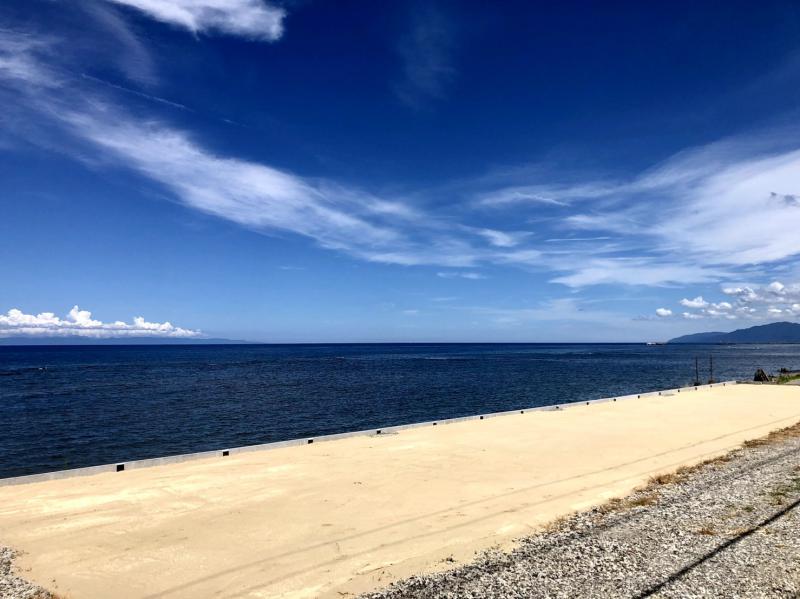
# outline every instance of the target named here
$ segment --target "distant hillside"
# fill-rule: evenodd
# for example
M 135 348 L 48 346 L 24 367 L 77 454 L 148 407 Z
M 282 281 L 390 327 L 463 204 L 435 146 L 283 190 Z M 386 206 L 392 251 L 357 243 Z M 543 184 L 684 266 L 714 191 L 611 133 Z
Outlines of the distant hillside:
M 138 337 L 124 337 L 99 339 L 80 336 L 43 337 L 25 336 L 18 336 L 16 337 L 0 337 L 0 346 L 77 345 L 189 345 L 200 344 L 204 345 L 215 344 L 246 344 L 251 342 L 217 338 L 213 339 Z
M 720 338 L 728 334 L 723 332 L 705 332 L 703 333 L 699 333 L 682 336 L 668 341 L 668 343 L 720 343 Z
M 755 326 L 749 328 L 736 330 L 728 333 L 717 332 L 701 333 L 683 336 L 669 340 L 668 343 L 784 343 L 800 343 L 800 324 L 789 322 L 778 322 L 770 324 Z

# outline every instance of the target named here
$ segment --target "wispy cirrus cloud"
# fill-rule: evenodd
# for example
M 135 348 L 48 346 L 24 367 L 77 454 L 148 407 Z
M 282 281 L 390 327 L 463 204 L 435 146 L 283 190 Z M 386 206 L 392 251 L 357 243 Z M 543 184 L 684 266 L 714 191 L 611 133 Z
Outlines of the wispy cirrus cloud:
M 446 279 L 454 279 L 481 280 L 486 278 L 486 276 L 480 273 L 469 271 L 445 271 L 443 272 L 438 272 L 437 275 L 438 277 Z
M 578 177 L 567 183 L 555 181 L 551 170 L 540 168 L 514 171 L 511 185 L 500 185 L 478 197 L 478 205 L 501 212 L 512 207 L 518 211 L 528 210 L 538 215 L 546 208 L 550 230 L 597 236 L 580 245 L 589 258 L 567 265 L 549 250 L 542 253 L 551 269 L 565 271 L 552 280 L 574 287 L 598 284 L 668 285 L 730 280 L 755 265 L 768 272 L 773 265 L 800 254 L 800 199 L 800 150 L 791 126 L 778 130 L 764 130 L 685 150 L 629 179 L 582 179 Z M 552 238 L 570 239 L 562 234 Z M 520 182 L 527 176 L 530 183 Z
M 145 86 L 156 84 L 157 78 L 153 56 L 132 25 L 127 22 L 123 15 L 120 15 L 113 5 L 100 2 L 87 2 L 78 4 L 89 17 L 100 26 L 92 35 L 80 35 L 78 43 L 84 53 L 102 57 L 113 62 L 118 70 L 129 79 Z M 85 23 L 80 24 L 85 28 Z
M 720 279 L 720 271 L 695 264 L 685 263 L 667 258 L 656 258 L 649 256 L 611 256 L 596 258 L 588 257 L 584 260 L 565 260 L 561 257 L 550 259 L 553 267 L 568 272 L 554 278 L 553 281 L 575 288 L 605 284 L 621 284 L 635 286 L 673 286 L 691 283 L 713 282 Z
M 482 193 L 477 196 L 477 201 L 480 205 L 499 207 L 505 207 L 522 204 L 542 204 L 566 207 L 578 199 L 588 199 L 606 196 L 612 186 L 605 186 L 595 183 L 587 185 L 551 185 L 539 183 L 528 185 L 501 186 L 496 189 Z
M 432 3 L 417 3 L 412 11 L 409 28 L 398 44 L 397 51 L 402 63 L 402 77 L 394 83 L 394 90 L 399 99 L 413 108 L 421 108 L 431 101 L 442 97 L 449 83 L 455 76 L 456 71 L 453 65 L 452 56 L 455 44 L 453 26 L 443 13 Z
M 758 141 L 735 139 L 684 152 L 626 181 L 594 180 L 553 183 L 541 172 L 533 173 L 528 184 L 496 185 L 480 180 L 478 194 L 462 188 L 465 201 L 453 216 L 428 201 L 426 209 L 399 197 L 385 197 L 339 182 L 300 175 L 251 159 L 220 153 L 187 131 L 160 120 L 135 115 L 113 103 L 113 94 L 88 87 L 92 78 L 64 76 L 57 54 L 64 46 L 45 38 L 4 31 L 0 32 L 0 86 L 17 94 L 17 110 L 30 112 L 65 135 L 70 152 L 90 156 L 94 166 L 130 168 L 169 193 L 172 198 L 190 208 L 266 234 L 290 233 L 305 236 L 320 245 L 367 261 L 408 266 L 421 265 L 452 268 L 445 276 L 459 277 L 475 268 L 510 265 L 552 274 L 550 281 L 576 289 L 596 285 L 662 286 L 731 281 L 752 264 L 768 270 L 771 263 L 800 254 L 800 207 L 795 190 L 800 189 L 800 153 L 789 138 L 764 134 Z M 535 233 L 517 230 L 534 221 L 539 228 Z M 548 218 L 537 222 L 542 209 Z
M 520 245 L 532 234 L 529 232 L 514 232 L 502 231 L 494 229 L 484 228 L 471 229 L 473 232 L 487 240 L 493 246 L 501 248 L 512 248 Z
M 2 71 L 5 57 L 12 54 L 20 61 L 18 44 L 7 43 L 0 37 L 0 81 L 19 95 L 17 104 L 60 130 L 70 141 L 70 153 L 89 156 L 92 166 L 123 167 L 137 172 L 172 193 L 171 197 L 189 207 L 263 233 L 291 233 L 306 236 L 325 248 L 339 250 L 367 261 L 403 265 L 431 265 L 461 268 L 496 262 L 511 263 L 529 260 L 531 253 L 511 247 L 517 235 L 494 229 L 479 230 L 459 225 L 453 226 L 400 200 L 380 197 L 334 181 L 300 176 L 262 163 L 216 153 L 187 132 L 155 119 L 140 119 L 111 103 L 105 96 L 82 87 L 85 78 L 60 78 L 47 59 L 56 46 L 29 41 L 22 49 L 23 76 L 19 76 L 20 69 Z
M 34 88 L 50 87 L 59 83 L 55 72 L 37 59 L 36 55 L 51 48 L 52 42 L 48 39 L 4 29 L 0 29 L 0 80 L 4 79 L 13 84 Z
M 787 258 L 800 253 L 800 237 L 796 234 L 800 221 L 800 206 L 793 192 L 800 188 L 800 151 L 784 133 L 766 132 L 757 138 L 747 137 L 731 139 L 681 153 L 629 182 L 610 187 L 604 183 L 597 183 L 597 197 L 613 200 L 611 205 L 593 212 L 582 212 L 568 216 L 564 223 L 571 228 L 615 233 L 619 236 L 641 236 L 657 243 L 656 249 L 674 254 L 678 248 L 695 263 L 738 266 L 766 263 Z
M 249 39 L 267 41 L 276 41 L 282 36 L 284 29 L 283 22 L 287 13 L 284 9 L 267 3 L 262 0 L 105 0 L 132 8 L 156 20 L 185 29 L 195 34 L 204 33 L 217 33 L 243 37 Z
M 136 317 L 129 323 L 118 321 L 108 323 L 94 319 L 90 311 L 82 310 L 76 305 L 62 318 L 51 312 L 45 312 L 37 314 L 27 314 L 18 309 L 11 309 L 5 314 L 0 314 L 0 337 L 56 337 L 75 336 L 93 338 L 141 337 L 156 338 L 197 338 L 203 336 L 200 331 L 177 327 L 168 322 L 150 322 L 141 317 Z

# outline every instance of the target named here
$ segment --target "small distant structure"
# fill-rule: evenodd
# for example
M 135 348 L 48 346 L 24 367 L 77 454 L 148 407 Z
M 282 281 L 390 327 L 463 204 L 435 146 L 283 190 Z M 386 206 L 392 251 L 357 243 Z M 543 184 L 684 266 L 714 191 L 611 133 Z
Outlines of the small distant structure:
M 770 382 L 771 379 L 763 369 L 759 368 L 756 372 L 754 376 L 754 382 Z

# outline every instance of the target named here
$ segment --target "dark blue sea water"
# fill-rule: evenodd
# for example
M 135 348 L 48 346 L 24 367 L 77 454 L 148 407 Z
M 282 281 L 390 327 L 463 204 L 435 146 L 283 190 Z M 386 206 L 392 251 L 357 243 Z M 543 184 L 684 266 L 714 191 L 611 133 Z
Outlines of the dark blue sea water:
M 419 421 L 561 403 L 689 385 L 694 379 L 694 356 L 701 356 L 701 378 L 708 378 L 708 355 L 714 355 L 715 379 L 751 378 L 756 369 L 800 368 L 800 345 L 695 346 L 491 344 L 399 344 L 395 345 L 305 345 L 37 347 L 0 347 L 0 477 L 12 476 L 128 460 L 230 447 Z

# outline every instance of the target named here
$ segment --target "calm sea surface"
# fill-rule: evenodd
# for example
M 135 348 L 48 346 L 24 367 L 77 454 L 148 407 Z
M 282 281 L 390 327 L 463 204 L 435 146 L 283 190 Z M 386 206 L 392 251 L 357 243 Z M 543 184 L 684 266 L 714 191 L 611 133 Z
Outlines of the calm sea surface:
M 605 397 L 689 385 L 694 380 L 694 356 L 701 356 L 701 378 L 708 379 L 708 355 L 714 355 L 715 379 L 751 378 L 757 367 L 773 371 L 783 367 L 800 369 L 800 345 L 693 346 L 494 344 L 399 344 L 395 345 L 308 345 L 36 347 L 0 347 L 0 477 L 12 476 L 128 460 L 246 445 L 338 432 Z

